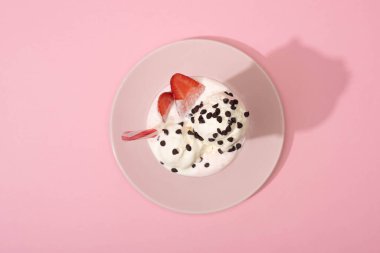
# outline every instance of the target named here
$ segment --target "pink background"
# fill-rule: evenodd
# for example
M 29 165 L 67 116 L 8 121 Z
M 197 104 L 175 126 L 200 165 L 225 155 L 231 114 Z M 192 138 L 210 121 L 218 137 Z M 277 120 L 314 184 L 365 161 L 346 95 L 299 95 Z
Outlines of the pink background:
M 0 252 L 293 252 L 380 252 L 380 190 L 379 128 L 380 88 L 379 84 L 380 6 L 379 1 L 304 1 L 250 1 L 234 0 L 227 4 L 220 1 L 147 1 L 0 1 Z M 285 107 L 287 131 L 285 149 L 277 170 L 263 189 L 247 201 L 232 209 L 209 215 L 184 215 L 163 209 L 149 202 L 134 190 L 118 168 L 111 152 L 108 128 L 112 99 L 121 80 L 131 67 L 148 52 L 164 44 L 185 38 L 202 36 L 216 38 L 239 47 L 256 58 L 270 74 L 279 89 Z

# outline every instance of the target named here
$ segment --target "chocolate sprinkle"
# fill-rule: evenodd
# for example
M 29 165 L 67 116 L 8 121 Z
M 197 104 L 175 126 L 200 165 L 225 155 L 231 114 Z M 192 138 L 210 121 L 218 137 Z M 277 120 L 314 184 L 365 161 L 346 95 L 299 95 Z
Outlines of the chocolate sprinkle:
M 231 132 L 232 130 L 231 126 L 229 125 L 228 125 L 225 130 L 227 132 Z
M 236 119 L 237 118 L 233 117 L 229 120 L 233 123 L 236 123 Z
M 216 108 L 218 107 L 218 103 L 216 104 L 215 104 L 211 107 Z
M 200 161 L 198 162 L 202 162 L 203 161 L 203 157 L 200 157 Z
M 206 118 L 209 119 L 211 118 L 213 114 L 210 112 L 209 111 L 206 115 Z
M 166 143 L 163 139 L 160 143 L 161 146 L 165 146 L 166 144 Z
M 205 163 L 204 165 L 205 167 L 209 167 L 211 165 L 209 163 Z
M 234 95 L 230 92 L 225 91 L 224 93 L 230 96 L 232 96 Z
M 182 126 L 184 125 L 184 122 L 179 122 L 181 123 L 177 123 Z
M 175 168 L 172 168 L 171 171 L 175 173 L 179 171 Z
M 217 128 L 217 132 L 222 135 L 222 132 L 220 128 Z
M 218 108 L 217 107 L 213 114 L 213 116 L 214 118 L 218 116 L 220 114 L 221 110 Z
M 189 129 L 187 133 L 189 134 L 187 135 L 195 135 L 193 134 L 195 133 L 190 130 Z
M 236 144 L 236 149 L 240 149 L 242 145 L 239 143 Z
M 233 142 L 233 137 L 230 137 L 226 139 L 230 142 Z
M 200 114 L 204 114 L 208 111 L 206 109 L 202 109 L 200 112 Z
M 232 146 L 228 151 L 228 152 L 232 152 L 236 150 L 235 146 Z
M 232 99 L 234 100 L 230 100 L 229 104 L 230 102 L 230 105 L 236 105 L 240 102 L 236 99 Z
M 196 164 L 192 164 L 192 168 L 195 168 L 196 166 Z
M 219 147 L 218 152 L 221 154 L 223 154 L 223 152 Z
M 217 138 L 218 134 L 219 133 L 214 133 L 213 136 L 215 138 Z
M 182 133 L 181 129 L 177 129 L 176 132 L 178 134 L 182 134 Z
M 160 164 L 164 165 L 165 164 L 161 161 L 160 160 Z
M 199 109 L 199 106 L 198 105 L 194 107 L 191 111 L 193 114 L 197 113 Z
M 223 145 L 223 142 L 224 141 L 220 140 L 216 142 L 220 145 Z
M 217 120 L 219 123 L 222 123 L 222 118 L 223 117 L 219 116 L 218 115 Z
M 194 125 L 195 121 L 194 117 L 191 117 L 191 121 Z
M 199 141 L 203 141 L 204 140 L 202 136 L 201 136 L 196 132 L 194 130 L 194 136 L 195 138 L 201 140 Z
M 225 114 L 226 117 L 230 117 L 231 116 L 231 112 L 230 111 L 226 111 Z
M 193 150 L 192 149 L 190 145 L 188 143 L 186 146 L 186 150 L 189 151 Z
M 247 117 L 249 117 L 249 112 L 247 110 L 245 113 L 244 111 L 244 116 Z
M 226 105 L 229 101 L 229 99 L 228 98 L 224 98 L 223 101 Z
M 235 105 L 231 105 L 231 107 L 229 107 L 233 110 L 236 110 L 237 107 Z
M 164 134 L 168 135 L 169 133 L 170 132 L 166 129 L 162 129 L 162 130 L 164 133 Z
M 200 115 L 198 119 L 199 123 L 203 124 L 204 122 L 205 124 L 205 121 L 202 115 Z
M 238 121 L 237 126 L 239 129 L 243 127 L 243 124 L 239 122 Z
M 211 142 L 215 141 L 215 139 L 211 138 L 209 138 L 208 141 Z
M 179 153 L 177 149 L 173 149 L 172 152 L 173 155 L 175 155 Z

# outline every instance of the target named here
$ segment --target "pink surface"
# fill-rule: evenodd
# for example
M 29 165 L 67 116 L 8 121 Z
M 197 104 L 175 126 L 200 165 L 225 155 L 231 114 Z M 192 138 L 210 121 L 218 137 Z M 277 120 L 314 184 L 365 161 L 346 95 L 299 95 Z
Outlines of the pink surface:
M 230 1 L 229 5 L 217 1 L 158 1 L 153 5 L 146 1 L 59 1 L 2 1 L 0 5 L 0 113 L 1 117 L 0 148 L 0 252 L 310 252 L 380 252 L 380 228 L 379 167 L 378 150 L 380 122 L 378 115 L 380 89 L 378 71 L 380 53 L 379 18 L 379 1 Z M 109 141 L 108 126 L 112 99 L 123 76 L 147 52 L 163 44 L 185 38 L 200 36 L 214 36 L 238 46 L 255 57 L 268 71 L 279 89 L 284 103 L 288 130 L 284 153 L 277 171 L 265 188 L 247 201 L 236 207 L 216 214 L 195 216 L 174 213 L 152 204 L 138 194 L 122 175 L 113 158 Z

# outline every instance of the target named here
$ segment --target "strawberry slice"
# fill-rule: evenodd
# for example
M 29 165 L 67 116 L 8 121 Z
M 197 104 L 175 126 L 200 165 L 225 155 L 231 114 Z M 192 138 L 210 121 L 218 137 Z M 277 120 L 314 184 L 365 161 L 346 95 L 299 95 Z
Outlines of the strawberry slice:
M 184 116 L 192 107 L 198 98 L 204 90 L 204 85 L 189 77 L 179 73 L 175 73 L 172 77 L 170 81 L 171 88 L 178 112 L 180 116 Z
M 142 139 L 152 138 L 156 136 L 157 136 L 158 132 L 156 129 L 145 129 L 147 130 L 131 131 L 126 131 L 122 134 L 121 139 L 124 141 L 130 141 Z
M 172 105 L 174 100 L 173 95 L 171 92 L 165 92 L 161 94 L 158 99 L 158 107 L 157 105 L 158 110 L 162 117 L 162 120 L 165 122 L 168 116 L 168 114 Z

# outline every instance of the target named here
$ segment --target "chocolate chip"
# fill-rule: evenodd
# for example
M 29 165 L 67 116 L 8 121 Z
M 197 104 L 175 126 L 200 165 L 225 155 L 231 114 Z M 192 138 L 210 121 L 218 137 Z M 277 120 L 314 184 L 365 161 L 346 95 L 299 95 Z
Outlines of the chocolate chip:
M 182 126 L 184 125 L 184 122 L 179 122 L 181 123 L 177 123 Z
M 169 133 L 170 132 L 166 129 L 162 129 L 162 130 L 164 133 L 164 134 L 168 135 Z
M 222 111 L 218 108 L 217 107 L 213 114 L 213 117 L 217 117 L 220 113 Z
M 175 173 L 179 172 L 178 171 L 176 168 L 172 168 L 171 171 Z
M 214 133 L 213 136 L 215 138 L 217 138 L 218 134 L 219 133 Z
M 230 137 L 226 139 L 230 142 L 233 142 L 233 137 Z
M 230 100 L 229 104 L 230 102 L 230 105 L 236 105 L 240 102 L 236 99 L 232 99 L 234 100 Z
M 192 168 L 195 168 L 196 166 L 196 164 L 192 164 Z
M 200 157 L 200 161 L 198 162 L 202 162 L 203 161 L 203 157 Z
M 231 132 L 232 130 L 231 126 L 229 125 L 228 125 L 225 130 L 227 132 Z
M 166 143 L 163 139 L 160 143 L 161 146 L 165 146 L 166 144 Z
M 216 108 L 218 107 L 218 103 L 216 104 L 215 104 L 211 107 Z
M 232 152 L 236 150 L 235 146 L 232 146 L 228 151 L 228 152 Z
M 226 105 L 229 101 L 229 99 L 228 98 L 224 98 L 223 101 Z
M 200 105 L 199 103 L 199 108 L 202 108 L 204 104 L 203 105 L 203 101 L 201 101 Z
M 236 149 L 239 149 L 243 146 L 239 143 L 236 144 Z
M 195 121 L 194 117 L 191 117 L 191 122 L 194 123 L 195 123 Z
M 233 117 L 231 118 L 230 119 L 230 120 L 232 123 L 236 123 L 236 119 L 237 118 Z
M 175 155 L 179 153 L 177 149 L 173 149 L 172 152 L 173 155 Z
M 191 111 L 193 114 L 197 113 L 199 109 L 199 106 L 198 105 L 194 107 Z
M 190 145 L 188 143 L 186 146 L 186 150 L 189 151 L 193 150 L 192 149 Z
M 194 130 L 194 136 L 195 138 L 200 140 L 201 141 L 205 140 L 201 137 L 203 136 L 201 136 L 196 132 Z
M 220 128 L 217 128 L 217 132 L 222 135 L 222 132 Z
M 165 164 L 161 161 L 160 160 L 160 164 L 164 165 Z
M 209 167 L 211 165 L 209 163 L 205 163 L 204 165 L 205 167 Z
M 222 135 L 227 135 L 227 131 L 223 130 L 222 133 Z
M 176 134 L 182 134 L 182 133 L 181 129 L 177 129 L 176 132 Z
M 215 141 L 215 139 L 211 138 L 209 138 L 208 141 L 211 142 Z
M 231 107 L 229 107 L 233 110 L 236 110 L 237 107 L 235 105 L 231 105 Z
M 206 118 L 209 119 L 211 118 L 213 114 L 210 112 L 209 111 L 206 115 Z
M 201 114 L 198 118 L 199 123 L 201 124 L 205 123 L 205 121 L 202 115 Z
M 216 142 L 220 145 L 223 145 L 223 142 L 224 141 L 220 140 Z
M 200 114 L 204 114 L 208 111 L 206 109 L 202 109 L 200 112 Z
M 219 116 L 218 115 L 217 120 L 219 123 L 222 123 L 222 118 L 223 117 Z
M 234 95 L 230 92 L 225 91 L 225 95 L 226 94 L 230 96 L 232 96 Z
M 188 132 L 188 135 L 194 135 L 194 133 L 190 130 L 188 130 L 187 134 Z
M 249 112 L 247 110 L 245 113 L 244 111 L 244 116 L 247 117 L 249 117 Z
M 223 154 L 223 152 L 219 147 L 218 152 L 221 154 Z
M 230 117 L 231 116 L 231 112 L 230 111 L 226 111 L 225 114 L 226 117 Z
M 239 129 L 243 127 L 243 124 L 239 122 L 238 121 L 237 126 Z

